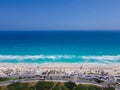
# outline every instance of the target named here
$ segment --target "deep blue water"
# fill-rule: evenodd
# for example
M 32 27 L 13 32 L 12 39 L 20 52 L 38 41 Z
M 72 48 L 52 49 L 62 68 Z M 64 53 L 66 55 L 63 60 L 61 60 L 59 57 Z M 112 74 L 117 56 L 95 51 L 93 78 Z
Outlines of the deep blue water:
M 43 63 L 56 62 L 75 63 L 110 63 L 108 64 L 115 63 L 119 63 L 120 61 L 120 31 L 0 31 L 0 62 L 3 63 L 21 63 L 19 62 L 26 63 Z

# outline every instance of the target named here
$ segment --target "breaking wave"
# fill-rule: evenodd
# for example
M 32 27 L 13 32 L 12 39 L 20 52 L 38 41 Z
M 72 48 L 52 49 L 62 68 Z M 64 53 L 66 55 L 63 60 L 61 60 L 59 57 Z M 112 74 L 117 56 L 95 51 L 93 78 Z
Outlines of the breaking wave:
M 93 61 L 96 62 L 107 63 L 116 62 L 114 63 L 120 62 L 120 55 L 111 56 L 109 55 L 105 55 L 101 56 L 103 55 L 99 56 L 83 56 L 69 55 L 0 55 L 0 62 L 4 60 L 5 61 L 6 59 L 6 63 L 9 59 L 9 61 L 12 60 L 17 60 L 21 61 L 24 60 L 22 61 L 27 60 L 46 60 L 46 62 L 50 59 L 51 60 L 55 60 L 53 61 L 57 62 L 57 60 L 61 60 L 61 62 L 67 60 L 66 62 L 71 62 L 71 60 L 75 62 L 79 62 L 82 61 L 88 63 Z
M 53 60 L 58 59 L 70 59 L 75 58 L 75 56 L 63 55 L 22 55 L 24 56 L 20 55 L 0 55 L 0 60 L 11 60 L 15 59 L 20 60 L 33 59 L 31 60 L 44 59 L 55 59 Z
M 90 59 L 103 60 L 120 60 L 120 55 L 115 55 L 117 56 L 82 56 L 83 59 Z

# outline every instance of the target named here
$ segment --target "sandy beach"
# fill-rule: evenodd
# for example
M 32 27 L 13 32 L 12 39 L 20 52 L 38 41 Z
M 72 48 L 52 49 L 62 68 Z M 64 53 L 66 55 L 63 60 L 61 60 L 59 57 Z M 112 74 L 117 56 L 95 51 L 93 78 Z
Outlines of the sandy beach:
M 23 63 L 15 64 L 1 63 L 0 66 L 0 76 L 6 76 L 6 73 L 10 75 L 15 74 L 23 74 L 27 73 L 32 74 L 41 74 L 43 72 L 52 70 L 59 71 L 60 71 L 71 74 L 73 73 L 77 73 L 86 74 L 86 75 L 91 73 L 94 74 L 98 74 L 105 73 L 110 76 L 120 76 L 120 65 L 118 64 L 111 65 L 103 64 L 76 64 L 78 63 L 73 64 L 67 63 L 69 64 L 65 63 L 53 63 L 37 64 L 29 64 L 25 63 L 27 64 Z

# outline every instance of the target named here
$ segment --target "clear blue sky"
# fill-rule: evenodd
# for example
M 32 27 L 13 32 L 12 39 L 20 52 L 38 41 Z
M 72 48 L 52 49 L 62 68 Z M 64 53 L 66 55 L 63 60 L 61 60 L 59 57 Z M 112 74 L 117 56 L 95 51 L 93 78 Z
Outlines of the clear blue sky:
M 112 29 L 110 30 L 120 29 L 120 0 L 0 0 L 0 30 L 107 30 Z

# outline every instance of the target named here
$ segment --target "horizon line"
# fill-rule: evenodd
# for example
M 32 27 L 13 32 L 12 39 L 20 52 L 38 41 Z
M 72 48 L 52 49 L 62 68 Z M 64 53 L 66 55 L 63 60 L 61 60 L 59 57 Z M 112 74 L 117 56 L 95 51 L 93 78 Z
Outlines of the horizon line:
M 12 29 L 14 30 L 10 29 L 0 29 L 0 31 L 49 31 L 47 30 L 52 31 L 114 31 L 112 30 L 116 31 L 120 30 L 120 29 Z

